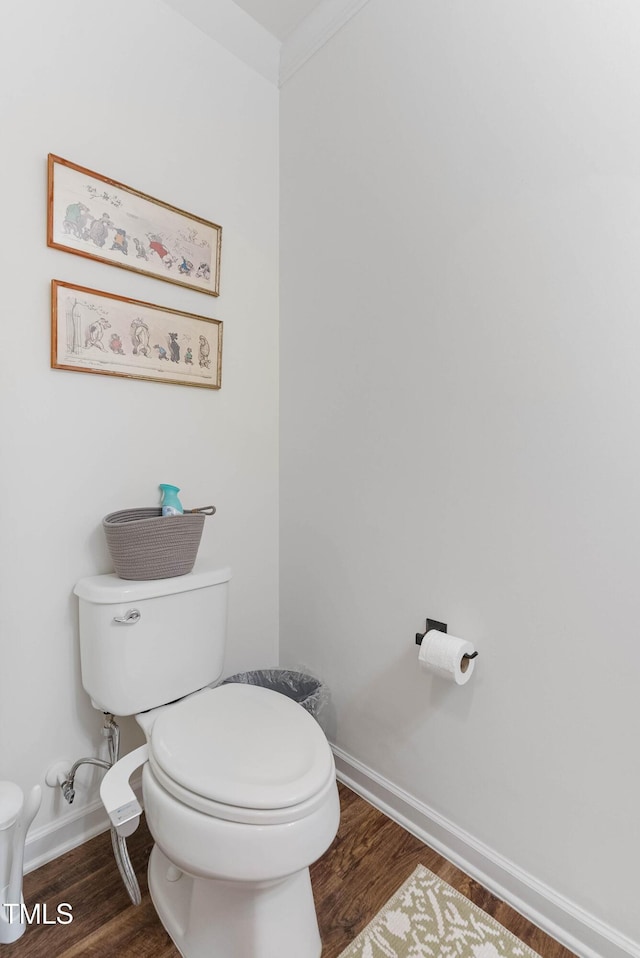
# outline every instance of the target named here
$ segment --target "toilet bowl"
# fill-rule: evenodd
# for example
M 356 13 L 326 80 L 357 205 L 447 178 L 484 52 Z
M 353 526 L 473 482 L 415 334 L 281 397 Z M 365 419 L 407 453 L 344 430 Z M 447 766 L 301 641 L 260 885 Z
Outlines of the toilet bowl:
M 142 810 L 127 780 L 142 765 L 143 801 L 148 826 L 155 843 L 148 865 L 149 889 L 158 915 L 184 958 L 320 958 L 321 946 L 308 867 L 328 849 L 339 825 L 339 804 L 333 756 L 321 726 L 302 706 L 274 690 L 242 684 L 220 684 L 226 629 L 226 603 L 230 572 L 200 566 L 188 575 L 164 580 L 128 581 L 109 574 L 81 580 L 74 589 L 80 600 L 80 635 L 83 684 L 96 709 L 118 715 L 136 715 L 148 742 L 115 763 L 103 777 L 100 793 L 114 828 L 123 837 L 135 830 Z
M 137 717 L 149 739 L 139 756 L 143 766 L 143 800 L 148 827 L 156 844 L 149 862 L 148 878 L 151 897 L 162 923 L 185 958 L 320 958 L 321 948 L 308 867 L 322 855 L 334 839 L 339 823 L 339 805 L 333 757 L 321 727 L 301 706 L 273 690 L 243 685 L 225 685 L 201 691 L 180 701 Z M 128 803 L 124 790 L 133 768 L 124 760 L 109 771 L 103 782 L 104 793 L 117 796 L 109 803 L 119 810 Z
M 153 725 L 142 785 L 147 822 L 156 845 L 149 868 L 149 887 L 156 910 L 172 938 L 187 958 L 215 955 L 226 958 L 318 958 L 321 950 L 308 866 L 326 851 L 336 834 L 340 815 L 333 757 L 320 727 L 300 706 L 274 691 L 247 686 L 228 685 L 197 695 L 161 715 Z

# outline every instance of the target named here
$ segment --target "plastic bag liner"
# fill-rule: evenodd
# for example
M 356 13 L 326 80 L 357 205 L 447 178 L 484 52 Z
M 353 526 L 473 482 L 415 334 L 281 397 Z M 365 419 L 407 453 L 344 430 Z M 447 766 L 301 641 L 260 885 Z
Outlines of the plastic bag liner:
M 283 669 L 264 669 L 238 673 L 227 678 L 220 684 L 236 683 L 253 685 L 268 688 L 281 693 L 299 703 L 317 719 L 328 699 L 328 691 L 326 686 L 316 678 L 302 672 Z

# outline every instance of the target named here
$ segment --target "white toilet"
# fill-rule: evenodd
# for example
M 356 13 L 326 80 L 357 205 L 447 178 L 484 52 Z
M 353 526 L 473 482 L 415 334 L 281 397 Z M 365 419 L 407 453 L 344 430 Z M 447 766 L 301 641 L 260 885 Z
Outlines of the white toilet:
M 149 863 L 149 889 L 159 917 L 184 958 L 320 958 L 321 947 L 308 867 L 328 849 L 339 827 L 339 805 L 333 756 L 321 727 L 305 709 L 282 694 L 256 686 L 233 684 L 208 687 L 222 677 L 229 571 L 200 567 L 187 575 L 163 580 L 127 581 L 110 574 L 81 579 L 73 590 L 79 598 L 82 681 L 96 709 L 117 715 L 135 715 L 147 736 L 147 744 L 120 759 L 104 776 L 100 795 L 119 834 L 128 835 L 137 827 L 141 810 L 127 779 L 143 764 L 143 800 L 148 825 L 155 842 Z

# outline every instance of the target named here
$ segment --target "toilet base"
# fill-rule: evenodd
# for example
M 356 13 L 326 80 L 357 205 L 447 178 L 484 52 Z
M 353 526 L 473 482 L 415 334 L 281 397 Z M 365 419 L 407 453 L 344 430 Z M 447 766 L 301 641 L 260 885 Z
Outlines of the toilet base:
M 149 860 L 148 881 L 151 898 L 163 925 L 184 958 L 316 958 L 320 958 L 322 947 L 319 934 L 308 867 L 283 879 L 270 882 L 241 882 L 196 878 L 183 873 L 175 880 L 178 870 L 155 844 Z

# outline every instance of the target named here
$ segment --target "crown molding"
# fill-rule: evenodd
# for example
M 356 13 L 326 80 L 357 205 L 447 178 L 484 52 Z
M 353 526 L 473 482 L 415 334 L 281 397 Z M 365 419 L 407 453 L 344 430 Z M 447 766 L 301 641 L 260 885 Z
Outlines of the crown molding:
M 232 0 L 160 0 L 176 14 L 183 18 L 271 83 L 277 87 L 279 79 L 280 41 L 263 27 Z
M 366 4 L 369 0 L 323 0 L 282 43 L 280 55 L 279 85 L 282 86 Z

